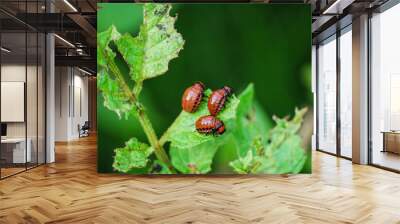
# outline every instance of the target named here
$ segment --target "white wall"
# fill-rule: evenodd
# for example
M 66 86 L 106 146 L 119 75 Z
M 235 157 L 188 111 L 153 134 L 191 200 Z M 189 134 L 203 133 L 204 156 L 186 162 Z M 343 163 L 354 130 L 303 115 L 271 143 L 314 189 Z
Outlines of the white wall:
M 30 147 L 32 151 L 32 161 L 36 163 L 36 158 L 39 158 L 39 163 L 44 163 L 44 151 L 45 146 L 44 137 L 45 133 L 44 128 L 45 123 L 44 118 L 44 94 L 45 90 L 43 89 L 44 85 L 43 79 L 44 75 L 40 67 L 22 64 L 3 64 L 1 67 L 1 82 L 24 82 L 26 85 L 26 107 L 24 102 L 22 107 L 19 112 L 25 114 L 26 111 L 26 119 L 21 122 L 5 122 L 7 125 L 7 137 L 12 138 L 24 138 L 25 134 L 29 140 Z M 5 107 L 1 107 L 2 112 L 11 113 L 16 113 L 16 111 L 6 111 L 9 110 L 15 110 L 15 108 Z M 20 94 L 24 94 L 24 90 L 20 90 Z M 7 97 L 7 95 L 2 95 L 2 98 Z
M 88 121 L 88 78 L 83 76 L 82 77 L 83 73 L 79 72 L 78 75 L 76 74 L 77 70 L 75 70 L 74 80 L 73 85 L 74 86 L 72 94 L 75 94 L 72 97 L 74 101 L 73 103 L 74 107 L 72 109 L 72 113 L 71 126 L 72 128 L 70 134 L 74 138 L 78 138 L 79 136 L 78 129 L 78 125 L 83 125 L 85 121 Z
M 32 66 L 25 67 L 25 65 L 11 64 L 6 64 L 1 66 L 1 81 L 10 82 L 26 82 L 25 78 L 26 74 L 26 68 L 30 75 L 33 70 L 37 68 Z M 7 133 L 8 137 L 25 137 L 25 122 L 7 122 Z M 36 119 L 36 114 L 32 114 L 28 113 L 28 123 Z M 27 96 L 31 98 L 32 97 L 36 97 L 36 89 L 32 92 L 28 91 Z M 27 99 L 29 103 L 33 99 Z M 8 108 L 2 108 L 2 110 L 6 110 Z M 28 125 L 29 128 L 33 125 Z M 34 72 L 36 75 L 36 70 Z M 36 85 L 36 82 L 33 84 Z M 34 117 L 30 116 L 34 115 Z
M 7 82 L 1 81 L 1 108 L 5 108 L 1 110 L 1 122 L 25 122 L 24 114 L 25 110 L 24 111 L 25 105 L 25 82 Z M 36 108 L 36 104 L 35 106 L 34 108 Z
M 88 78 L 81 72 L 78 69 L 70 67 L 56 67 L 56 76 L 55 107 L 55 141 L 67 141 L 79 138 L 78 125 L 83 125 L 88 119 Z
M 69 117 L 68 110 L 69 106 L 68 105 L 69 95 L 68 97 L 70 78 L 68 75 L 69 68 L 65 67 L 56 67 L 55 70 L 55 114 L 54 112 L 55 118 L 55 141 L 64 141 L 68 140 L 68 115 Z
M 1 68 L 1 80 L 4 81 L 14 81 L 25 82 L 25 79 L 26 69 L 25 65 L 11 64 L 7 64 L 9 65 L 2 65 Z M 10 122 L 12 123 L 7 123 L 7 137 L 25 137 L 25 122 Z M 6 108 L 2 108 L 2 110 L 6 110 Z

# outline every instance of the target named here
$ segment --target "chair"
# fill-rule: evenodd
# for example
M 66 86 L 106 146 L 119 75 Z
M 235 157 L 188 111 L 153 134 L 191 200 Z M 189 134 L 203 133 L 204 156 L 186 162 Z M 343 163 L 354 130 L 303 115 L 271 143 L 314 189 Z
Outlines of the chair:
M 84 137 L 90 136 L 89 135 L 90 125 L 89 121 L 85 121 L 85 122 L 80 128 L 80 125 L 78 125 L 79 138 Z

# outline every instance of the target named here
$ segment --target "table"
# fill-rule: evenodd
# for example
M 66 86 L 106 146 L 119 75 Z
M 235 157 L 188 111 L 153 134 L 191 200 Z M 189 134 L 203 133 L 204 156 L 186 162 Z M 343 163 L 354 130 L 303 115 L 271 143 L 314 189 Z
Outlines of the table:
M 31 162 L 31 148 L 32 142 L 30 138 L 27 138 L 25 143 L 25 138 L 4 138 L 6 139 L 1 139 L 2 151 L 2 156 L 4 159 L 3 152 L 9 151 L 12 152 L 12 161 L 8 161 L 10 162 L 15 163 L 22 163 Z M 26 142 L 28 143 L 25 152 L 25 148 Z M 14 146 L 14 147 L 10 149 L 9 146 Z
M 398 154 L 400 154 L 400 131 L 384 131 L 380 133 L 384 134 L 383 135 L 383 148 L 382 152 L 390 152 Z

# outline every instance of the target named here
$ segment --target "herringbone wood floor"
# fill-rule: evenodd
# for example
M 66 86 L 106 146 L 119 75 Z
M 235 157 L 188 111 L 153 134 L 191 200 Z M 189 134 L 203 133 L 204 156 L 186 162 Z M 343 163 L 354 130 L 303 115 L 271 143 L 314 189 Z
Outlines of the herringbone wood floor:
M 189 177 L 154 177 L 96 174 L 96 139 L 92 137 L 80 141 L 57 145 L 57 163 L 40 167 L 7 179 L 0 181 L 0 223 L 169 223 L 173 224 L 182 223 L 317 223 L 400 223 L 400 175 L 375 168 L 366 166 L 353 165 L 348 161 L 318 152 L 313 153 L 313 175 L 271 176 Z

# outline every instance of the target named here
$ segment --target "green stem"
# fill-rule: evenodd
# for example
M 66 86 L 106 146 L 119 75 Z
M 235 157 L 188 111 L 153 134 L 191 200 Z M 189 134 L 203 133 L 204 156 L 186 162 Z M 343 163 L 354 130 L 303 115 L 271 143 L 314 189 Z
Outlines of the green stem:
M 169 160 L 169 158 L 162 146 L 161 146 L 159 142 L 156 134 L 149 119 L 141 106 L 140 106 L 138 110 L 138 115 L 139 121 L 144 130 L 147 137 L 150 143 L 155 150 L 156 157 L 165 164 L 167 165 L 171 172 L 175 172 L 173 167 Z
M 135 83 L 135 85 L 133 89 L 133 92 L 136 97 L 139 98 L 140 93 L 142 89 L 143 81 L 144 80 L 137 80 Z
M 133 95 L 129 87 L 124 80 L 123 76 L 119 69 L 113 60 L 108 57 L 107 56 L 108 62 L 108 67 L 115 76 L 119 84 L 123 89 L 123 90 L 128 97 L 132 104 L 133 103 L 135 105 L 137 104 L 137 100 L 134 94 Z
M 122 88 L 125 93 L 128 97 L 130 101 L 135 107 L 138 113 L 138 119 L 148 139 L 150 144 L 153 148 L 156 156 L 160 161 L 167 165 L 171 172 L 174 173 L 176 172 L 170 161 L 168 156 L 161 144 L 159 142 L 156 134 L 149 119 L 148 118 L 144 110 L 142 105 L 137 101 L 136 95 L 131 92 L 129 87 L 126 83 L 122 74 L 117 66 L 113 60 L 108 57 L 108 64 L 109 68 L 116 78 L 119 84 Z M 139 94 L 141 87 L 136 89 L 136 92 Z M 108 56 L 107 52 L 104 54 Z
M 172 127 L 174 127 L 174 124 L 179 121 L 177 120 L 181 117 L 180 115 L 182 114 L 179 114 L 175 120 L 163 134 L 160 139 L 159 142 L 160 145 L 162 146 L 167 142 L 169 137 L 169 133 Z M 182 111 L 181 113 L 183 113 Z
M 173 127 L 174 122 L 171 126 L 170 124 L 170 127 L 164 132 L 159 141 L 159 144 L 162 146 L 168 141 L 169 133 L 171 127 Z
M 166 143 L 169 136 L 168 133 L 168 129 L 161 137 L 159 143 L 162 147 L 165 143 Z

